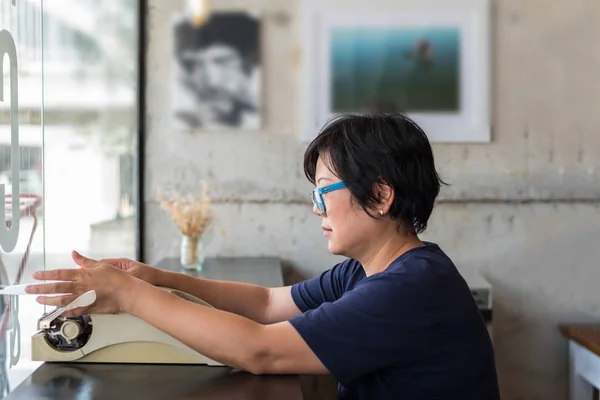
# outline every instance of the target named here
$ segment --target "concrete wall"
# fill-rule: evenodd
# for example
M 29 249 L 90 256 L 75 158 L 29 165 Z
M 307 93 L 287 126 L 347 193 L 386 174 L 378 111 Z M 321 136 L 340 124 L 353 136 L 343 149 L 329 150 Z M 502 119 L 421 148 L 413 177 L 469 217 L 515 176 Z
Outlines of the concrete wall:
M 555 327 L 559 322 L 592 320 L 600 317 L 600 245 L 600 113 L 597 108 L 600 103 L 600 52 L 595 50 L 600 37 L 600 1 L 586 0 L 532 2 L 520 0 L 496 0 L 493 5 L 493 144 L 434 146 L 441 173 L 453 185 L 444 189 L 424 239 L 436 241 L 449 253 L 462 271 L 478 270 L 493 284 L 495 307 L 494 335 L 503 399 L 566 399 L 567 345 Z M 211 183 L 218 219 L 209 247 L 209 254 L 227 256 L 278 255 L 298 274 L 310 277 L 333 265 L 339 259 L 329 254 L 308 200 L 311 187 L 303 176 L 301 163 L 304 146 L 298 141 L 297 1 L 251 0 L 212 0 L 214 8 L 227 9 L 254 7 L 265 14 L 263 39 L 265 104 L 264 128 L 258 132 L 171 132 L 169 125 L 169 88 L 171 45 L 170 14 L 184 3 L 151 0 L 149 13 L 148 78 L 148 113 L 146 190 L 147 262 L 178 254 L 179 239 L 175 228 L 153 200 L 156 188 L 198 192 L 197 182 L 205 178 Z M 391 9 L 394 0 L 369 1 L 380 9 Z M 347 7 L 361 1 L 346 1 Z

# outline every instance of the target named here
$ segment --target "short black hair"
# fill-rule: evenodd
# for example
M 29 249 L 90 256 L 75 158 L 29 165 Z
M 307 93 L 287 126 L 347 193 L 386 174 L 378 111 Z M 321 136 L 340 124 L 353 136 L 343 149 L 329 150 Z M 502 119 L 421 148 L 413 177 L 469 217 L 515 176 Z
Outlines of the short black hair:
M 432 147 L 425 133 L 413 120 L 401 113 L 388 113 L 378 112 L 366 114 L 345 114 L 337 116 L 328 122 L 306 149 L 304 157 L 304 173 L 311 183 L 315 184 L 316 164 L 320 155 L 326 154 L 325 162 L 334 174 L 344 181 L 353 198 L 368 213 L 367 208 L 376 207 L 379 201 L 374 192 L 374 184 L 381 183 L 388 184 L 394 191 L 394 201 L 388 213 L 403 230 L 421 232 L 425 230 L 437 196 L 442 185 L 446 184 L 436 171 Z
M 259 55 L 260 29 L 258 20 L 245 12 L 218 12 L 210 15 L 207 21 L 199 27 L 194 26 L 191 18 L 186 18 L 176 24 L 174 34 L 176 39 L 175 52 L 176 57 L 188 71 L 192 68 L 191 64 L 182 59 L 182 55 L 185 51 L 202 49 L 215 44 L 222 44 L 231 46 L 239 52 L 244 62 L 244 68 L 247 74 L 259 61 Z

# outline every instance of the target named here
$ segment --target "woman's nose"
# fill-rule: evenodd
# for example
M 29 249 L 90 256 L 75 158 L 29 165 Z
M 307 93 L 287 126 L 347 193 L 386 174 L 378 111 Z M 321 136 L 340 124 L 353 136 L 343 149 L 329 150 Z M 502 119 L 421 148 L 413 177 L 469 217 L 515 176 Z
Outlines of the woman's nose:
M 313 213 L 319 216 L 321 215 L 321 214 L 316 206 L 316 205 L 313 204 L 313 208 L 312 209 Z

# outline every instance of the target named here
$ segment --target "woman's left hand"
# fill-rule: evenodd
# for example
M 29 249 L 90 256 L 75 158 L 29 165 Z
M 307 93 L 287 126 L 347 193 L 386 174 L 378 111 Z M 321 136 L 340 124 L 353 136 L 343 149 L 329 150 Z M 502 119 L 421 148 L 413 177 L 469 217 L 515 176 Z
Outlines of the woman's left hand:
M 29 285 L 25 291 L 30 294 L 52 295 L 54 296 L 41 296 L 37 298 L 38 303 L 53 306 L 65 306 L 79 296 L 88 291 L 95 290 L 96 294 L 96 301 L 90 306 L 65 312 L 64 316 L 73 317 L 91 313 L 100 314 L 106 314 L 124 312 L 129 308 L 130 300 L 134 298 L 135 287 L 138 280 L 123 271 L 108 264 L 84 257 L 76 252 L 72 252 L 73 261 L 82 268 L 38 271 L 32 275 L 36 280 L 54 280 L 59 282 Z

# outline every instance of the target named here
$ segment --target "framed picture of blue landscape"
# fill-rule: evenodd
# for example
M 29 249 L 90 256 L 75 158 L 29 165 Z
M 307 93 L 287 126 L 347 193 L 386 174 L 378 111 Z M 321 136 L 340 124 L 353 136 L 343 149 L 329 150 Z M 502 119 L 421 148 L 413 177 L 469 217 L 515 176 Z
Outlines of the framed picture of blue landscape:
M 397 7 L 389 12 L 356 12 L 352 10 L 340 12 L 340 7 L 327 8 L 318 2 L 303 15 L 305 30 L 303 76 L 303 138 L 310 141 L 326 121 L 340 113 L 374 111 L 379 110 L 405 112 L 422 126 L 432 142 L 490 142 L 489 42 L 487 2 L 463 0 L 450 5 L 433 7 L 430 0 L 422 10 L 413 6 L 402 11 L 402 0 Z
M 365 108 L 381 106 L 415 112 L 455 113 L 460 111 L 460 30 L 455 27 L 405 27 L 401 28 L 387 27 L 367 27 L 355 28 L 339 27 L 332 30 L 329 43 L 330 64 L 330 110 L 335 113 L 356 111 Z

